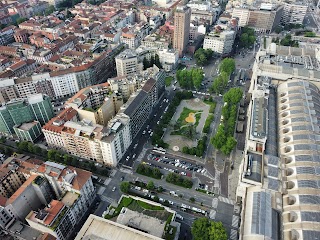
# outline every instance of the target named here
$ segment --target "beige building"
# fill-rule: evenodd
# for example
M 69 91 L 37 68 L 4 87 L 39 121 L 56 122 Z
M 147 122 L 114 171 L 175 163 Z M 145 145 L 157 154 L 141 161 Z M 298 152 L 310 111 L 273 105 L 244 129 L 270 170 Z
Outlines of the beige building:
M 249 9 L 247 8 L 233 8 L 232 17 L 232 18 L 236 18 L 238 19 L 238 23 L 239 27 L 243 27 L 248 25 L 249 13 Z
M 143 66 L 142 63 L 139 62 L 139 59 L 135 51 L 130 49 L 126 49 L 126 50 L 117 55 L 115 59 L 116 63 L 117 75 L 118 77 L 140 72 L 143 70 Z
M 26 179 L 25 178 L 21 173 L 16 171 L 15 166 L 11 166 L 12 169 L 6 168 L 1 168 L 0 171 L 0 196 L 8 198 L 12 196 L 17 189 L 24 183 Z
M 306 14 L 308 7 L 308 5 L 307 5 L 302 2 L 289 3 L 285 2 L 284 5 L 284 7 L 282 21 L 285 24 L 290 24 L 288 23 L 297 24 L 302 24 Z
M 178 50 L 179 52 L 179 56 L 181 57 L 185 53 L 188 42 L 189 36 L 190 26 L 191 10 L 189 7 L 183 6 L 178 6 L 174 15 L 174 27 L 175 27 L 174 31 L 173 48 Z
M 71 107 L 76 110 L 77 110 L 80 121 L 84 120 L 88 120 L 95 124 L 99 124 L 105 126 L 107 125 L 108 121 L 114 117 L 120 108 L 123 104 L 122 97 L 118 96 L 110 91 L 109 83 L 104 83 L 97 85 L 88 87 L 83 89 L 66 102 L 65 106 Z

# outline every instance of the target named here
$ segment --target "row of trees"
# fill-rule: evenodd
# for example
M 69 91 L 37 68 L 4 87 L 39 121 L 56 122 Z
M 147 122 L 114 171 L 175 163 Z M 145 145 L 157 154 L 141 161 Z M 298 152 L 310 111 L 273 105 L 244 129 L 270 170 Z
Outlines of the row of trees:
M 245 27 L 243 28 L 242 29 L 240 39 L 240 47 L 247 48 L 251 46 L 255 43 L 256 39 L 253 28 Z
M 205 135 L 203 138 L 198 141 L 197 146 L 198 147 L 194 147 L 190 148 L 186 146 L 182 148 L 182 152 L 186 154 L 195 155 L 199 157 L 202 157 L 204 153 L 206 145 L 207 138 Z
M 193 68 L 189 70 L 185 69 L 183 70 L 179 70 L 176 72 L 176 76 L 177 80 L 182 88 L 189 89 L 195 89 L 193 88 L 199 89 L 204 78 L 204 71 L 199 68 Z
M 235 60 L 231 58 L 224 58 L 220 64 L 219 69 L 220 74 L 215 78 L 212 85 L 210 89 L 211 92 L 215 92 L 217 94 L 222 94 L 225 90 L 227 86 L 228 82 L 230 78 L 230 75 L 234 72 L 235 68 Z
M 143 63 L 143 67 L 145 71 L 146 69 L 151 67 L 155 64 L 158 68 L 162 68 L 162 66 L 160 62 L 159 55 L 157 54 L 156 53 L 154 57 L 153 54 L 150 58 L 150 60 L 149 60 L 145 57 L 144 56 Z
M 80 162 L 78 158 L 70 155 L 69 154 L 65 154 L 57 150 L 52 149 L 48 150 L 40 148 L 39 146 L 27 141 L 24 141 L 16 143 L 18 152 L 19 153 L 27 152 L 41 156 L 45 159 L 67 165 L 70 165 L 76 167 L 82 168 L 101 175 L 108 176 L 108 170 L 106 169 L 97 169 L 93 162 L 82 161 Z
M 206 49 L 200 48 L 195 52 L 194 57 L 195 59 L 197 64 L 201 66 L 203 66 L 207 64 L 208 64 L 209 61 L 212 57 L 213 51 L 210 49 Z
M 188 91 L 180 91 L 176 93 L 169 106 L 166 114 L 164 114 L 162 119 L 155 129 L 154 131 L 154 135 L 152 137 L 152 144 L 160 147 L 167 148 L 168 144 L 164 142 L 161 138 L 164 132 L 164 128 L 166 128 L 171 120 L 177 108 L 182 100 L 187 99 L 191 99 L 193 96 L 192 92 Z
M 178 174 L 174 173 L 169 173 L 166 178 L 166 181 L 175 185 L 181 186 L 187 188 L 192 188 L 193 182 L 189 179 Z
M 223 121 L 219 126 L 215 135 L 211 140 L 211 142 L 215 148 L 227 155 L 233 150 L 237 143 L 234 137 L 234 133 L 237 115 L 238 104 L 242 97 L 242 90 L 239 88 L 232 88 L 224 95 L 223 99 L 227 104 L 223 107 L 222 111 Z
M 292 38 L 291 34 L 287 34 L 284 38 L 281 39 L 278 37 L 274 39 L 272 39 L 272 43 L 273 42 L 277 44 L 281 44 L 279 45 L 286 46 L 297 47 L 299 46 L 298 41 L 292 40 Z
M 156 168 L 150 167 L 144 164 L 139 164 L 137 169 L 136 172 L 143 175 L 158 179 L 161 179 L 162 175 L 162 174 L 158 168 Z

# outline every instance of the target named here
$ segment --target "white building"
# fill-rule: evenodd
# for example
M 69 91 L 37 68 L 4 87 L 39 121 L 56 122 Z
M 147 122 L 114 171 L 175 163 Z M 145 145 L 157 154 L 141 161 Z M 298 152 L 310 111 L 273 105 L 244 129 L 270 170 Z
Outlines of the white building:
M 235 31 L 231 30 L 226 30 L 219 33 L 213 33 L 215 32 L 209 33 L 206 37 L 205 35 L 203 47 L 205 49 L 210 49 L 215 52 L 221 54 L 227 54 L 231 52 L 232 50 L 233 45 L 235 37 Z
M 249 15 L 250 12 L 249 9 L 245 8 L 234 8 L 232 14 L 232 18 L 237 18 L 239 19 L 238 24 L 239 27 L 243 27 L 247 25 L 248 25 Z
M 162 7 L 166 7 L 166 5 L 172 0 L 153 0 L 151 1 L 155 3 L 159 6 Z
M 172 71 L 176 67 L 178 63 L 179 55 L 178 51 L 173 49 L 162 49 L 164 50 L 159 50 L 158 53 L 161 64 L 164 70 L 168 72 L 168 71 Z
M 286 3 L 285 1 L 284 6 L 282 20 L 283 23 L 286 24 L 291 24 L 289 23 L 296 24 L 302 24 L 306 14 L 308 7 L 308 5 L 301 3 L 298 2 L 294 3 Z
M 192 9 L 192 12 L 193 10 L 208 11 L 212 10 L 212 6 L 211 2 L 207 1 L 192 1 L 190 2 L 186 5 Z

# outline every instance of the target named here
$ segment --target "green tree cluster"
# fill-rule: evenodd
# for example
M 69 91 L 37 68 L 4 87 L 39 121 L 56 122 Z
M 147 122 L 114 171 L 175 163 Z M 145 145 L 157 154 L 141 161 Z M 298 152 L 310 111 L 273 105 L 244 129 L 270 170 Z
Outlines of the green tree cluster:
M 212 221 L 207 218 L 198 218 L 193 222 L 192 226 L 191 231 L 193 238 L 193 240 L 227 240 L 227 235 L 226 230 L 221 222 L 216 222 Z
M 5 146 L 0 146 L 0 153 L 2 153 L 6 155 L 7 156 L 11 156 L 12 155 L 14 151 L 9 147 Z
M 124 193 L 128 193 L 130 190 L 130 183 L 128 182 L 121 182 L 120 186 L 120 190 Z
M 311 31 L 308 31 L 304 33 L 304 36 L 307 37 L 316 37 L 316 34 L 315 33 Z
M 208 134 L 210 129 L 210 126 L 214 119 L 214 115 L 213 114 L 209 114 L 205 122 L 203 129 L 203 133 L 204 133 Z
M 16 24 L 19 25 L 21 23 L 26 21 L 27 20 L 29 19 L 20 17 L 16 20 Z
M 280 40 L 279 38 L 273 39 L 273 42 L 278 43 L 276 44 L 280 43 L 280 45 L 285 46 L 297 47 L 299 46 L 298 41 L 292 40 L 292 38 L 291 34 L 287 34 L 284 38 Z
M 199 157 L 202 157 L 204 153 L 206 145 L 207 137 L 205 136 L 203 136 L 202 139 L 199 140 L 197 144 L 197 147 L 190 148 L 186 146 L 182 148 L 182 152 L 186 154 L 193 155 L 195 155 Z
M 166 181 L 169 183 L 180 186 L 187 188 L 192 188 L 193 182 L 189 179 L 178 174 L 174 173 L 169 173 L 166 178 Z
M 47 150 L 43 149 L 42 149 L 37 145 L 34 144 L 30 142 L 24 141 L 16 143 L 17 147 L 19 153 L 28 152 L 41 156 L 46 157 L 47 155 Z
M 229 75 L 231 75 L 231 74 L 235 69 L 235 60 L 231 58 L 224 58 L 221 62 L 219 68 L 220 73 L 224 72 Z
M 251 46 L 255 43 L 256 39 L 255 35 L 254 34 L 254 29 L 253 29 L 249 27 L 244 27 L 243 29 L 242 27 L 242 32 L 240 38 L 240 47 L 242 47 L 247 48 Z
M 204 71 L 199 68 L 193 68 L 189 70 L 186 69 L 182 70 L 178 70 L 176 73 L 176 77 L 179 84 L 182 88 L 188 89 L 192 89 L 194 88 L 199 89 L 201 85 L 201 83 L 204 78 Z
M 237 143 L 234 137 L 233 138 L 236 123 L 238 103 L 239 103 L 242 97 L 243 91 L 239 88 L 231 88 L 228 92 L 224 94 L 223 99 L 227 103 L 222 109 L 223 122 L 221 122 L 214 137 L 212 137 L 211 142 L 215 148 L 219 150 L 227 156 L 233 150 Z
M 156 179 L 161 179 L 162 175 L 162 174 L 158 168 L 156 168 L 150 167 L 144 164 L 139 164 L 137 169 L 136 172 L 142 175 L 148 176 Z
M 154 135 L 152 137 L 152 144 L 160 147 L 167 148 L 168 144 L 164 142 L 161 138 L 164 132 L 164 128 L 166 128 L 167 127 L 177 108 L 182 100 L 187 99 L 191 99 L 193 96 L 192 92 L 188 91 L 180 91 L 175 94 L 175 96 L 168 107 L 167 113 L 164 114 L 162 119 L 156 127 L 154 131 Z
M 71 8 L 75 5 L 83 1 L 81 0 L 65 0 L 61 2 L 58 5 L 58 9 L 62 10 L 67 8 Z
M 200 48 L 195 52 L 194 57 L 196 59 L 196 63 L 199 65 L 203 66 L 207 64 L 212 57 L 213 51 L 210 49 L 206 49 Z
M 222 94 L 225 90 L 227 86 L 228 82 L 230 78 L 230 75 L 234 72 L 235 68 L 235 60 L 231 58 L 224 58 L 221 62 L 219 68 L 219 70 L 220 74 L 215 78 L 211 87 L 210 86 L 210 91 L 213 92 L 215 92 L 217 94 Z
M 217 94 L 222 94 L 225 90 L 227 86 L 229 78 L 229 75 L 225 72 L 220 72 L 220 73 L 214 80 L 212 85 L 210 89 L 210 92 L 213 92 Z
M 148 68 L 153 67 L 151 66 L 155 65 L 159 68 L 162 69 L 162 66 L 160 62 L 159 55 L 157 54 L 155 54 L 155 56 L 152 55 L 149 61 L 145 56 L 143 60 L 143 65 L 145 71 Z

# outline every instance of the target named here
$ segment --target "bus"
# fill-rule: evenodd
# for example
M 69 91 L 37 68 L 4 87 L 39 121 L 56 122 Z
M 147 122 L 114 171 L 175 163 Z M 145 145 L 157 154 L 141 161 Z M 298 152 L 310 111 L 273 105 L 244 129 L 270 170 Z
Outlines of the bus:
M 154 147 L 152 151 L 158 153 L 162 154 L 166 154 L 166 150 L 162 148 Z

